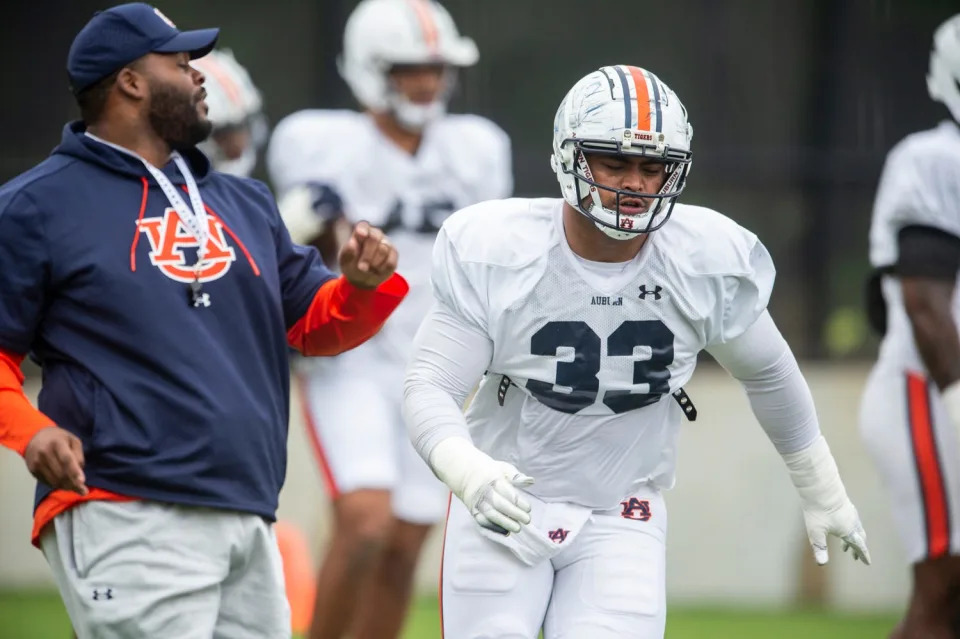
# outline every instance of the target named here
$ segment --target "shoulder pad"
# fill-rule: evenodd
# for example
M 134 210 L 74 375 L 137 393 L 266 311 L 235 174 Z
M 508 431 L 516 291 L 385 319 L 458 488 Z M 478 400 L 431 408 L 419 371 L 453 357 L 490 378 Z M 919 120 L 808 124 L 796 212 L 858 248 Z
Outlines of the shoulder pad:
M 559 215 L 560 199 L 544 199 L 513 198 L 487 201 L 464 208 L 451 215 L 443 224 L 444 231 L 462 261 L 514 268 L 527 265 L 543 255 L 557 241 L 555 216 Z
M 469 114 L 457 114 L 446 116 L 436 124 L 439 133 L 448 139 L 454 140 L 478 154 L 492 154 L 498 156 L 510 147 L 510 140 L 505 131 L 489 119 L 480 116 Z
M 677 204 L 670 219 L 658 233 L 657 245 L 673 259 L 684 272 L 700 275 L 740 275 L 752 272 L 750 256 L 758 240 L 754 234 L 719 212 L 700 206 Z

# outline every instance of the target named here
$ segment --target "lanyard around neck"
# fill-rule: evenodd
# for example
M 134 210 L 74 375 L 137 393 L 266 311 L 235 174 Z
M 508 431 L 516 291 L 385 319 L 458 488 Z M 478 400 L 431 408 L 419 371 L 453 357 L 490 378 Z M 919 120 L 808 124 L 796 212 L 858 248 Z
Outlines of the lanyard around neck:
M 85 135 L 124 154 L 134 157 L 142 163 L 160 187 L 170 204 L 176 211 L 181 221 L 192 234 L 198 243 L 197 261 L 194 266 L 195 277 L 198 279 L 209 235 L 208 230 L 208 217 L 196 182 L 187 164 L 179 152 L 175 151 L 170 155 L 184 179 L 192 208 L 187 205 L 176 188 L 162 171 L 151 164 L 138 154 L 126 148 L 103 139 L 87 131 Z
M 180 154 L 175 151 L 172 155 L 173 161 L 184 178 L 192 210 L 183 199 L 178 191 L 164 173 L 141 158 L 144 165 L 161 188 L 169 203 L 177 212 L 181 221 L 198 241 L 197 263 L 193 266 L 197 278 L 205 252 L 208 236 L 208 217 L 197 185 L 186 163 Z

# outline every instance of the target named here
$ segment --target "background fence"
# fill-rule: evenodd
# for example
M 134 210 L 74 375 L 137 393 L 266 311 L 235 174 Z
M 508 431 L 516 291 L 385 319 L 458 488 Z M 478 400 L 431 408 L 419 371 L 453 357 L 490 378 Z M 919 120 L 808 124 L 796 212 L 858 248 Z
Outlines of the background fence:
M 553 113 L 566 90 L 583 74 L 605 64 L 627 63 L 652 68 L 684 101 L 694 125 L 694 168 L 684 200 L 718 209 L 755 231 L 770 248 L 780 271 L 771 309 L 800 356 L 864 356 L 873 349 L 860 313 L 861 286 L 866 270 L 866 234 L 873 195 L 886 150 L 909 132 L 933 125 L 948 112 L 926 98 L 925 75 L 933 28 L 959 8 L 955 0 L 673 0 L 669 2 L 626 0 L 447 0 L 446 4 L 463 32 L 478 41 L 481 62 L 462 74 L 452 110 L 476 112 L 491 117 L 511 134 L 518 195 L 556 195 L 559 189 L 548 165 Z M 272 123 L 300 107 L 352 107 L 352 97 L 336 71 L 342 27 L 356 0 L 166 0 L 158 4 L 180 27 L 222 26 L 221 46 L 231 47 L 261 88 Z M 0 47 L 4 59 L 0 119 L 4 124 L 0 161 L 2 182 L 42 159 L 59 140 L 62 123 L 77 116 L 64 71 L 67 50 L 75 32 L 105 2 L 88 0 L 20 1 L 5 9 Z
M 735 383 L 709 367 L 691 387 L 705 418 L 684 429 L 678 487 L 669 497 L 671 520 L 669 576 L 671 597 L 782 603 L 813 594 L 839 607 L 877 607 L 902 603 L 908 576 L 892 531 L 889 511 L 855 432 L 856 405 L 875 342 L 867 333 L 860 309 L 862 281 L 867 272 L 866 237 L 873 195 L 886 150 L 908 132 L 932 126 L 948 112 L 927 99 L 924 80 L 933 28 L 959 8 L 955 0 L 674 0 L 662 2 L 615 0 L 447 0 L 446 4 L 464 33 L 476 39 L 482 55 L 478 66 L 463 72 L 451 110 L 481 113 L 499 123 L 512 137 L 517 195 L 559 195 L 548 165 L 552 119 L 559 100 L 578 77 L 604 64 L 628 63 L 653 69 L 686 103 L 694 128 L 694 167 L 684 201 L 717 208 L 757 233 L 770 249 L 780 269 L 771 311 L 809 371 L 825 428 L 867 527 L 876 564 L 869 573 L 836 555 L 828 569 L 810 573 L 799 510 L 778 458 L 757 428 Z M 158 4 L 181 28 L 222 26 L 221 46 L 231 47 L 262 90 L 271 123 L 302 107 L 351 107 L 352 98 L 336 71 L 342 27 L 355 1 L 307 0 L 165 0 Z M 5 5 L 0 42 L 2 73 L 0 182 L 40 161 L 58 143 L 62 124 L 76 115 L 63 67 L 71 38 L 101 2 L 59 0 Z M 0 464 L 0 586 L 48 583 L 41 556 L 27 546 L 32 486 L 19 458 L 3 451 Z M 323 534 L 323 494 L 298 423 L 291 427 L 291 471 L 280 514 L 300 521 L 318 545 Z M 422 584 L 432 582 L 435 552 L 425 561 Z

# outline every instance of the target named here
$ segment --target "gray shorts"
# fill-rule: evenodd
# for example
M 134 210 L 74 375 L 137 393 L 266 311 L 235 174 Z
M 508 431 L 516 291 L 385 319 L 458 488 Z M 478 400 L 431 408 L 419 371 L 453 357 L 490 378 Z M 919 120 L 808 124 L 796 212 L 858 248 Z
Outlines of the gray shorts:
M 81 504 L 57 516 L 40 537 L 41 545 L 79 639 L 195 639 L 226 638 L 290 639 L 290 612 L 285 593 L 282 564 L 272 526 L 256 515 L 143 501 L 120 502 L 94 501 Z

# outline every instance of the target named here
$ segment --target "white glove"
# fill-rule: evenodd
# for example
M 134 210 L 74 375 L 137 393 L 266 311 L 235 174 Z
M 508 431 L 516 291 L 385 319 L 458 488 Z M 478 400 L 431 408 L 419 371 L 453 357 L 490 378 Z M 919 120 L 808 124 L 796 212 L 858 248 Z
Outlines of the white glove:
M 820 436 L 808 448 L 794 453 L 783 455 L 791 479 L 799 494 L 809 541 L 813 549 L 815 560 L 821 566 L 828 562 L 826 535 L 831 534 L 838 537 L 844 542 L 843 551 L 851 549 L 854 559 L 870 565 L 870 555 L 865 541 L 866 536 L 856 509 L 847 496 L 834 459 L 824 438 Z
M 436 474 L 466 506 L 479 525 L 504 534 L 519 532 L 522 525 L 530 522 L 530 505 L 514 487 L 532 485 L 533 479 L 521 473 L 511 464 L 493 459 L 478 449 L 469 441 L 460 437 L 449 437 L 436 445 L 429 455 L 429 463 Z

